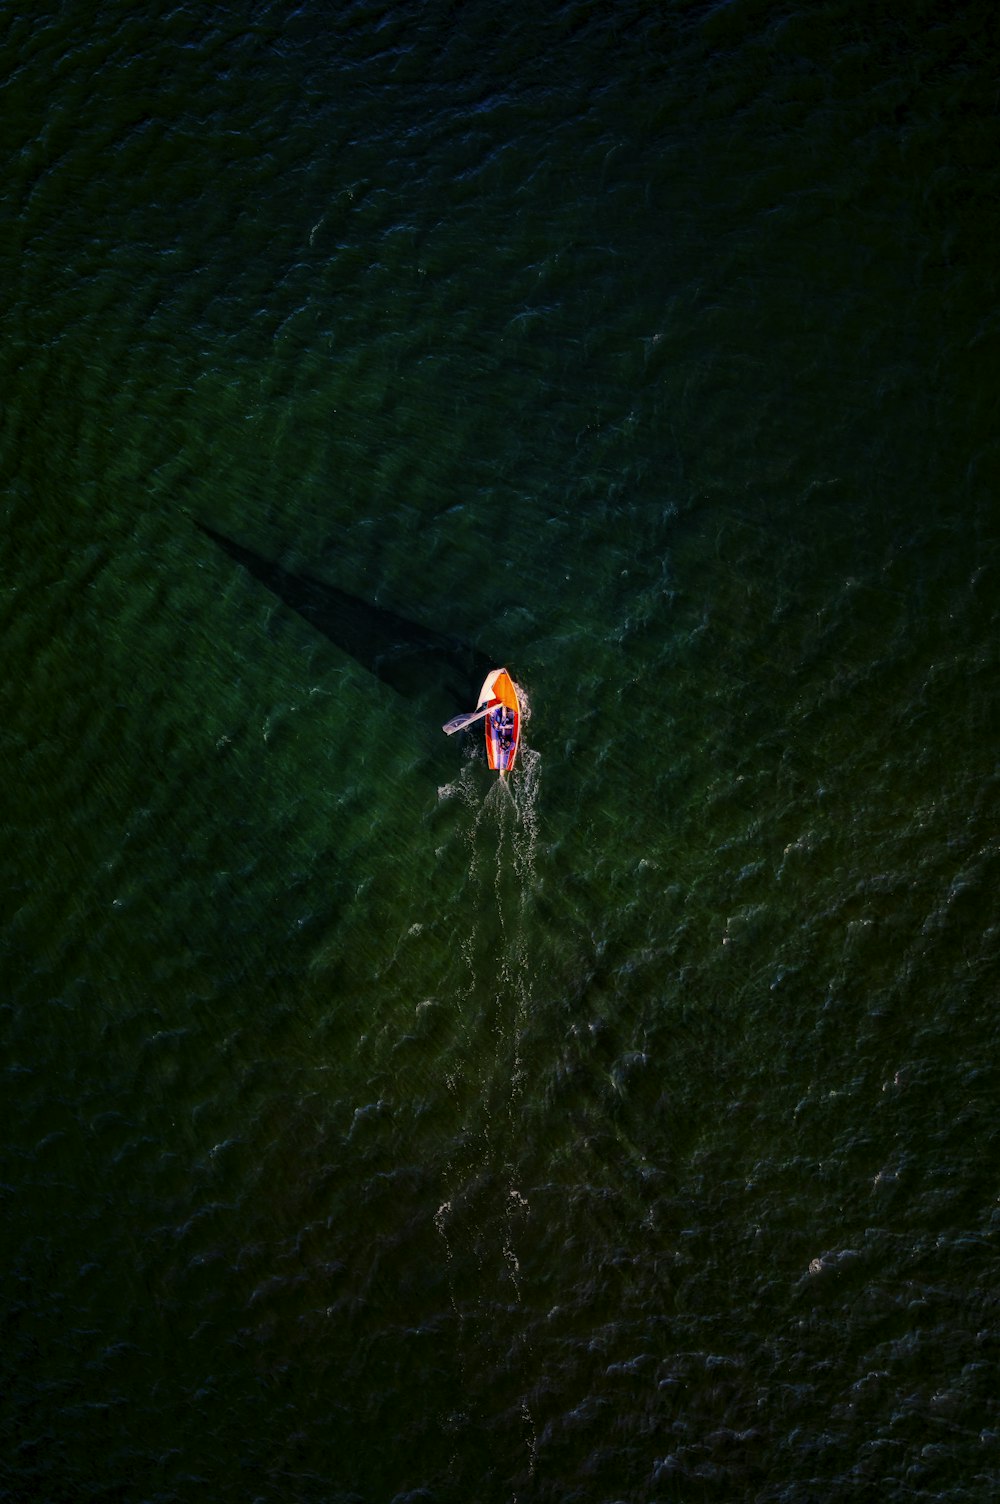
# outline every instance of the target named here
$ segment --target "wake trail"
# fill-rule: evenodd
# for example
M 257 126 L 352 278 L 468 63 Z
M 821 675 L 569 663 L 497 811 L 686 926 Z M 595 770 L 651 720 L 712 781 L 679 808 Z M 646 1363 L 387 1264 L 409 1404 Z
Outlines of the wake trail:
M 452 783 L 439 791 L 439 797 L 459 798 L 470 815 L 464 834 L 468 847 L 468 926 L 458 940 L 464 973 L 457 999 L 460 1015 L 479 1019 L 480 1031 L 489 1018 L 495 1042 L 489 1071 L 480 1077 L 476 1108 L 482 1112 L 477 1155 L 450 1158 L 445 1167 L 446 1192 L 433 1220 L 444 1245 L 450 1301 L 461 1332 L 467 1318 L 456 1293 L 453 1224 L 465 1190 L 489 1181 L 492 1168 L 500 1171 L 502 1204 L 498 1209 L 499 1254 L 518 1306 L 523 1305 L 523 1277 L 517 1249 L 518 1226 L 530 1215 L 530 1204 L 519 1184 L 515 1147 L 519 1140 L 518 1107 L 527 1082 L 524 1043 L 536 983 L 530 951 L 528 917 L 535 886 L 539 831 L 538 806 L 542 757 L 522 742 L 516 768 L 507 777 L 495 779 L 483 797 L 481 766 L 470 760 Z M 526 1398 L 520 1401 L 530 1477 L 535 1473 L 537 1433 Z M 490 1103 L 502 1093 L 502 1132 L 498 1137 Z M 458 1342 L 464 1390 L 471 1393 L 462 1341 Z M 523 723 L 530 719 L 530 703 L 519 684 Z M 488 1250 L 476 1259 L 483 1274 Z M 460 1107 L 456 1081 L 447 1081 Z M 474 1048 L 477 1040 L 466 1031 L 467 1042 Z

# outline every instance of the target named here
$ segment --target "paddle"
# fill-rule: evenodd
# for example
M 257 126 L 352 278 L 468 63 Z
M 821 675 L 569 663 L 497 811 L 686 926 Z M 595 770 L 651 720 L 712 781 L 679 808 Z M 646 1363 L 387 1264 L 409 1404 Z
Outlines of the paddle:
M 499 699 L 492 699 L 481 706 L 474 712 L 462 714 L 445 723 L 442 728 L 445 734 L 451 735 L 484 717 L 492 710 L 503 702 Z

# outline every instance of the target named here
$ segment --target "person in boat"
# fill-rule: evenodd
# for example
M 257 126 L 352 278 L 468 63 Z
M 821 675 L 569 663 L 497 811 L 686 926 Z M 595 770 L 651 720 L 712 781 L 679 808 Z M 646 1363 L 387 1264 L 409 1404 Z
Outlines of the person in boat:
M 513 716 L 508 707 L 500 706 L 494 713 L 494 725 L 497 735 L 498 744 L 501 750 L 508 751 L 512 744 Z

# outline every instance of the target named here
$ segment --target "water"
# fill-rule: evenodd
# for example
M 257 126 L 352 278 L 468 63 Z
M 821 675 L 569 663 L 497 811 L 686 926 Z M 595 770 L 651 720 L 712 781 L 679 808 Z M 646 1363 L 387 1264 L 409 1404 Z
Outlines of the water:
M 30 1500 L 498 1501 L 991 1499 L 997 1477 L 997 788 L 996 94 L 992 8 L 728 5 L 256 7 L 247 15 L 150 4 L 12 14 L 5 27 L 4 617 L 3 1308 L 0 1498 Z M 406 698 L 309 627 L 194 524 L 508 664 L 526 699 L 524 760 L 505 786 L 489 776 L 477 737 L 443 738 L 439 723 L 463 708 L 442 676 Z

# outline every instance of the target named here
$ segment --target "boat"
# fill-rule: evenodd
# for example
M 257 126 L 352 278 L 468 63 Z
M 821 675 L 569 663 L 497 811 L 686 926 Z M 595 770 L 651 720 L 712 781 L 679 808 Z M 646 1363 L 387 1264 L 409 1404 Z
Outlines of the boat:
M 506 669 L 498 668 L 487 675 L 480 693 L 480 704 L 496 702 L 485 720 L 487 755 L 490 768 L 503 774 L 513 766 L 518 746 L 520 726 L 520 708 L 515 685 Z
M 502 775 L 512 768 L 517 753 L 520 729 L 520 708 L 516 687 L 506 668 L 495 668 L 487 675 L 480 692 L 478 707 L 475 711 L 459 715 L 445 724 L 442 729 L 449 735 L 468 726 L 478 720 L 484 720 L 488 766 Z

